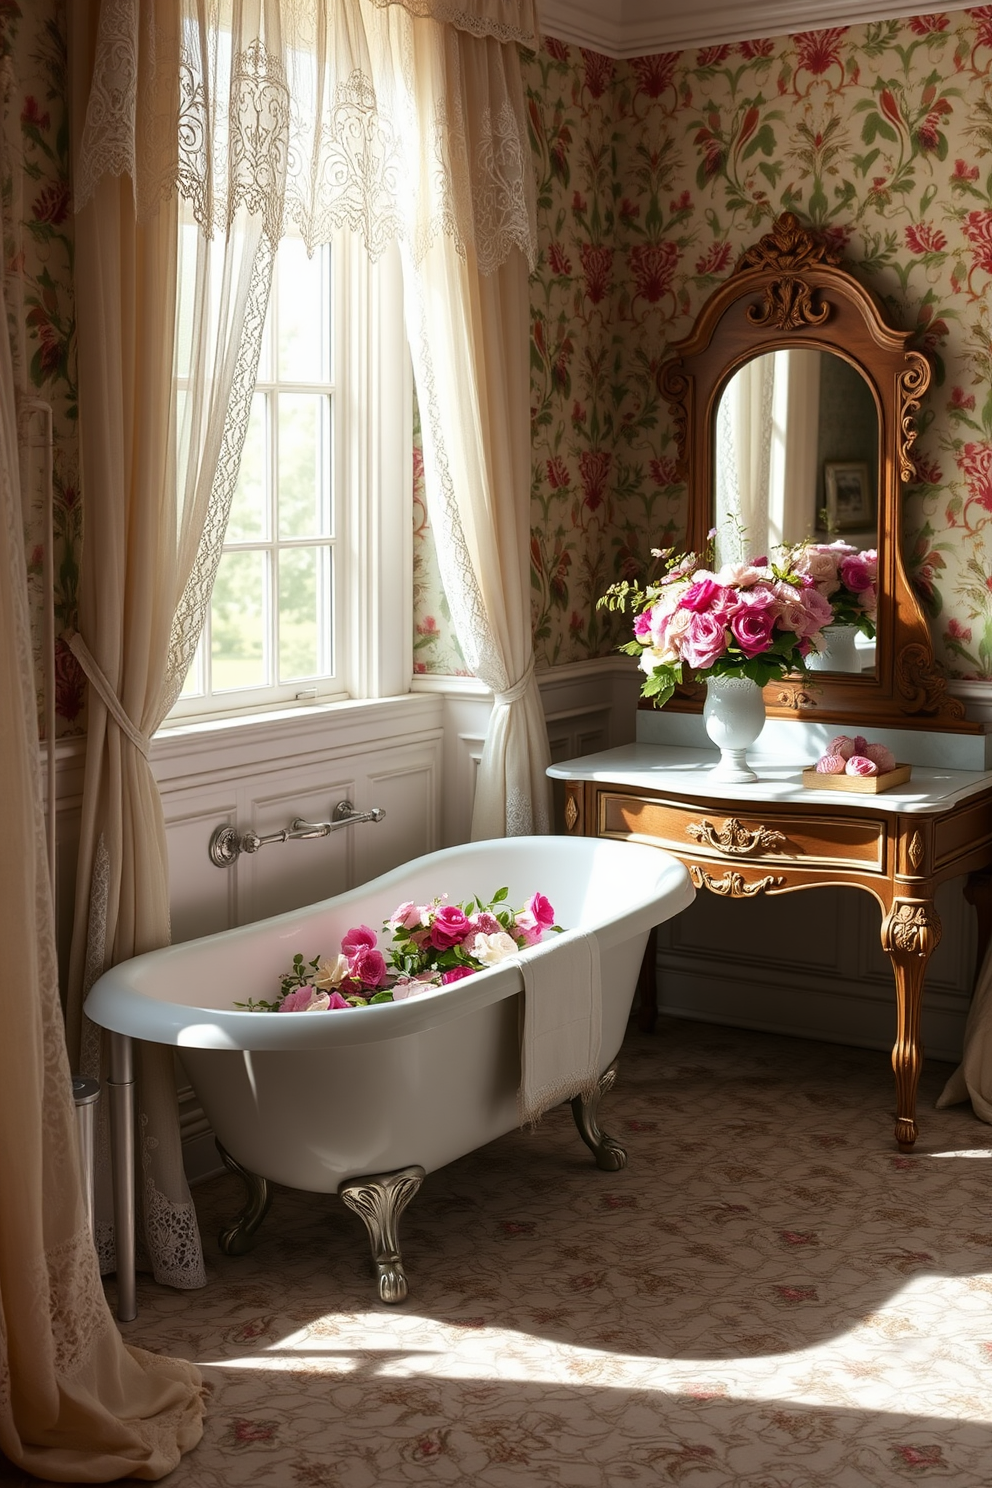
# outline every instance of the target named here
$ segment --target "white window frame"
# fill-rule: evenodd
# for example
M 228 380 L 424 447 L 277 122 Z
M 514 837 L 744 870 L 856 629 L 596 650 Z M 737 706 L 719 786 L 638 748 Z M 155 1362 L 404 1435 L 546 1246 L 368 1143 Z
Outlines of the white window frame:
M 334 386 L 331 444 L 335 495 L 335 678 L 326 684 L 311 682 L 181 698 L 163 724 L 163 731 L 198 724 L 220 727 L 301 709 L 312 712 L 409 694 L 412 680 L 413 635 L 412 512 L 413 379 L 403 317 L 402 274 L 398 249 L 393 244 L 373 266 L 362 243 L 343 231 L 334 242 L 332 261 L 333 380 Z

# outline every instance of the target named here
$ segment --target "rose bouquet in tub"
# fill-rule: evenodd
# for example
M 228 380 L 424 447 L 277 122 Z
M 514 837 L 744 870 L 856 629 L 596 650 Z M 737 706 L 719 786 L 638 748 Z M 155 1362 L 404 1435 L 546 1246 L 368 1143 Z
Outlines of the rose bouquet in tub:
M 508 889 L 500 888 L 488 902 L 478 899 L 462 904 L 449 904 L 445 895 L 421 905 L 405 901 L 383 923 L 383 932 L 391 937 L 383 952 L 377 932 L 365 925 L 350 928 L 342 939 L 340 952 L 328 961 L 319 956 L 307 963 L 300 952 L 294 956 L 292 969 L 280 978 L 280 996 L 273 1001 L 250 999 L 234 1006 L 252 1012 L 332 1011 L 402 1000 L 457 981 L 538 943 L 546 932 L 558 931 L 553 908 L 545 895 L 536 891 L 520 910 L 507 907 Z

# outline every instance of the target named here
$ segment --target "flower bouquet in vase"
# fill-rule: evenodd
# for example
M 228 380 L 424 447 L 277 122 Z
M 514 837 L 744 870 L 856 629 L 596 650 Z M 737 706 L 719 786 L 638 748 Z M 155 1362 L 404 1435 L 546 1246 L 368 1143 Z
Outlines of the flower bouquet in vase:
M 837 672 L 858 672 L 862 669 L 856 646 L 856 638 L 859 633 L 873 640 L 876 634 L 875 619 L 877 604 L 877 551 L 859 550 L 846 542 L 818 543 L 807 541 L 784 550 L 784 561 L 795 573 L 812 582 L 822 596 L 830 601 L 835 617 L 824 630 L 824 646 L 808 658 L 807 665 L 811 670 L 825 670 Z
M 713 778 L 743 784 L 758 778 L 746 761 L 747 750 L 762 730 L 765 714 L 762 687 L 787 673 L 806 670 L 808 657 L 823 646 L 823 629 L 833 621 L 834 608 L 812 580 L 785 563 L 769 563 L 765 557 L 724 565 L 714 573 L 694 553 L 672 556 L 671 551 L 652 550 L 665 564 L 665 575 L 642 588 L 625 581 L 611 587 L 598 603 L 614 610 L 634 611 L 633 639 L 619 649 L 637 657 L 645 678 L 640 692 L 658 707 L 669 701 L 687 666 L 697 680 L 706 682 L 705 727 L 722 754 Z

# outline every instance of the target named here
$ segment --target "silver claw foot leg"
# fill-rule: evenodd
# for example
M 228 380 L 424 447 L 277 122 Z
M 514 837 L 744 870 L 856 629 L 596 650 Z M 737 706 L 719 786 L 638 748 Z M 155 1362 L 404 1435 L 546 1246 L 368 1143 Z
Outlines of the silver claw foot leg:
M 589 1096 L 580 1095 L 573 1098 L 570 1103 L 574 1119 L 580 1135 L 595 1157 L 596 1165 L 604 1171 L 618 1171 L 626 1166 L 627 1154 L 618 1142 L 600 1129 L 597 1119 L 600 1102 L 613 1086 L 617 1075 L 617 1064 L 615 1060 L 600 1077 L 595 1091 Z
M 270 1207 L 271 1199 L 267 1180 L 242 1167 L 224 1148 L 220 1142 L 215 1142 L 225 1166 L 242 1180 L 246 1191 L 245 1205 L 240 1215 L 218 1235 L 218 1243 L 223 1253 L 230 1256 L 244 1255 L 250 1251 L 254 1243 L 254 1235 Z
M 378 1275 L 378 1288 L 381 1301 L 390 1304 L 402 1302 L 407 1297 L 408 1285 L 398 1245 L 398 1223 L 400 1215 L 419 1189 L 426 1175 L 424 1168 L 414 1165 L 389 1173 L 348 1180 L 340 1185 L 338 1192 L 344 1203 L 361 1217 L 369 1234 L 373 1259 Z

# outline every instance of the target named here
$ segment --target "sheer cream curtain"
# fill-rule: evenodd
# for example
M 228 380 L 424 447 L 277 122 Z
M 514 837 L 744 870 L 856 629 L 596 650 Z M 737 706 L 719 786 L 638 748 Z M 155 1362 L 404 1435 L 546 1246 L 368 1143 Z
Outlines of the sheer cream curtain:
M 4 830 L 0 842 L 0 932 L 4 961 L 3 1037 L 0 1041 L 0 1447 L 12 1463 L 48 1481 L 103 1484 L 125 1476 L 155 1480 L 169 1473 L 202 1435 L 199 1373 L 191 1364 L 129 1347 L 122 1340 L 105 1301 L 83 1198 L 58 978 L 40 785 L 33 665 L 29 627 L 16 435 L 14 377 L 7 335 L 0 337 L 0 770 L 5 786 Z M 9 325 L 0 278 L 0 325 Z
M 717 420 L 717 463 L 715 517 L 717 563 L 742 561 L 766 553 L 772 447 L 775 358 L 766 356 L 753 359 L 738 370 L 728 385 L 720 401 Z
M 105 1075 L 101 1035 L 81 1010 L 91 984 L 109 965 L 169 941 L 168 860 L 161 802 L 148 760 L 149 741 L 177 697 L 199 634 L 216 568 L 245 432 L 270 279 L 285 167 L 268 175 L 262 200 L 245 154 L 235 159 L 209 127 L 211 100 L 188 95 L 188 59 L 212 43 L 205 29 L 182 31 L 179 7 L 77 1 L 70 14 L 81 468 L 86 516 L 81 568 L 79 633 L 68 638 L 90 681 L 87 741 L 67 1015 L 69 1053 L 81 1073 Z M 139 1238 L 157 1280 L 179 1287 L 202 1286 L 205 1275 L 195 1214 L 183 1171 L 172 1052 L 160 1046 L 138 1045 L 137 1056 Z M 282 83 L 271 89 L 266 67 L 234 33 L 231 99 L 260 120 L 254 140 L 266 166 L 285 160 L 286 112 Z M 193 264 L 179 281 L 179 194 L 162 186 L 184 171 L 193 205 L 182 243 Z M 108 1194 L 97 1212 L 102 1269 L 116 1264 Z M 177 369 L 189 379 L 180 410 L 173 389 Z
M 345 227 L 359 234 L 372 258 L 399 239 L 418 392 L 425 413 L 427 482 L 446 589 L 472 669 L 495 691 L 495 703 L 477 788 L 474 836 L 548 830 L 547 740 L 533 668 L 528 596 L 529 438 L 527 273 L 535 255 L 534 193 L 517 45 L 537 43 L 534 0 L 176 0 L 78 0 L 72 11 L 82 453 L 86 507 L 80 633 L 71 643 L 90 677 L 90 717 L 70 993 L 70 1044 L 85 1072 L 96 1072 L 99 1042 L 80 1011 L 87 989 L 107 965 L 169 940 L 167 862 L 161 806 L 147 761 L 148 741 L 178 694 L 209 601 L 244 437 L 275 245 L 290 220 L 311 249 Z M 161 1050 L 141 1049 L 138 1088 L 145 1238 L 157 1278 L 183 1287 L 201 1284 L 203 1275 L 195 1217 L 182 1174 L 171 1066 Z M 177 277 L 175 247 L 180 204 L 196 273 Z M 170 378 L 186 367 L 188 392 L 174 404 Z M 176 344 L 176 300 L 191 282 L 192 308 L 180 307 Z M 111 1235 L 103 1225 L 104 1264 L 112 1264 Z

